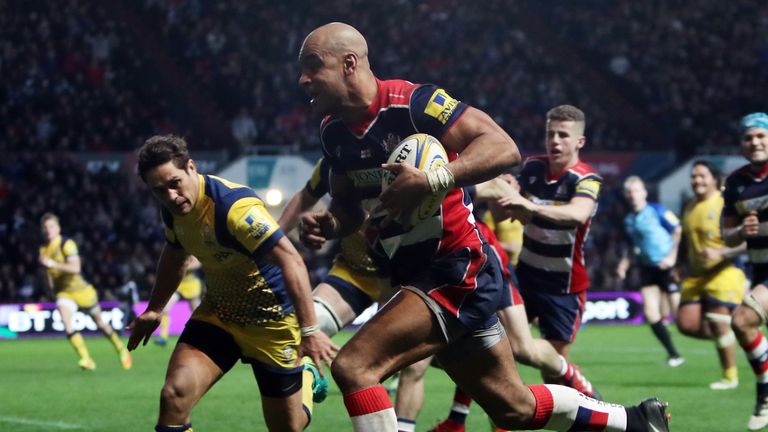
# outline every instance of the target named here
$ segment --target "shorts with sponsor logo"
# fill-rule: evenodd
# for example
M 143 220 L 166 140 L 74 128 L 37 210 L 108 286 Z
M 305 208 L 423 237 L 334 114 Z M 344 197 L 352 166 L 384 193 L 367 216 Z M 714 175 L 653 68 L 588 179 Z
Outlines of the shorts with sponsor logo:
M 716 305 L 724 305 L 730 307 L 734 307 L 740 304 L 744 297 L 746 289 L 746 277 L 742 270 L 734 266 L 728 266 L 705 276 L 697 277 L 689 277 L 683 280 L 681 298 L 681 303 L 701 302 Z
M 484 328 L 495 315 L 501 301 L 503 290 L 509 289 L 503 279 L 498 259 L 487 244 L 477 247 L 466 247 L 444 256 L 434 256 L 425 270 L 414 274 L 409 277 L 393 278 L 394 283 L 405 286 L 412 286 L 425 293 L 456 318 L 459 322 L 470 330 Z
M 80 309 L 88 310 L 98 305 L 98 297 L 96 289 L 92 285 L 88 284 L 86 288 L 74 291 L 61 291 L 55 294 L 57 298 L 62 298 L 69 299 L 75 302 Z
M 525 306 L 529 321 L 538 318 L 541 335 L 543 339 L 573 342 L 580 327 L 586 301 L 586 291 L 568 294 L 559 294 L 546 292 L 533 289 L 526 289 L 524 284 L 520 290 Z
M 178 343 L 189 345 L 204 353 L 226 374 L 239 360 L 251 366 L 261 394 L 266 397 L 283 398 L 290 396 L 301 389 L 303 366 L 296 366 L 296 349 L 298 345 L 298 326 L 294 315 L 287 315 L 285 320 L 277 322 L 269 322 L 259 328 L 252 326 L 243 327 L 224 324 L 213 315 L 199 314 L 188 321 Z
M 389 278 L 379 276 L 374 273 L 363 272 L 352 268 L 343 260 L 336 259 L 332 267 L 323 282 L 328 284 L 337 290 L 342 297 L 352 308 L 358 315 L 374 302 L 378 301 L 382 290 L 389 288 L 390 284 Z
M 240 359 L 245 363 L 252 363 L 256 362 L 270 368 L 283 369 L 287 371 L 295 369 L 295 364 L 297 357 L 297 351 L 300 341 L 300 332 L 298 322 L 295 314 L 288 314 L 279 320 L 262 323 L 257 325 L 251 324 L 244 326 L 224 322 L 204 307 L 199 307 L 193 314 L 189 321 L 201 321 L 212 325 L 221 329 L 232 337 L 239 352 L 228 355 Z
M 673 293 L 680 291 L 680 286 L 672 280 L 672 269 L 661 269 L 656 266 L 641 265 L 640 268 L 640 287 L 653 286 L 658 286 L 662 292 Z

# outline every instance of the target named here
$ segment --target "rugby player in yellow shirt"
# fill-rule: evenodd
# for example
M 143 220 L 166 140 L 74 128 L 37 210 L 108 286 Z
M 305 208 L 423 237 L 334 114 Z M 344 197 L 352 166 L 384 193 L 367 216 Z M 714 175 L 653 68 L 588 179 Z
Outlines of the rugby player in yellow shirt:
M 56 302 L 56 308 L 60 315 L 68 339 L 80 358 L 78 365 L 84 370 L 94 370 L 97 366 L 91 357 L 81 334 L 75 330 L 72 322 L 75 312 L 82 310 L 89 314 L 98 328 L 110 341 L 118 354 L 122 367 L 127 370 L 132 367 L 132 359 L 116 332 L 102 320 L 96 289 L 81 276 L 81 261 L 76 243 L 73 239 L 62 236 L 59 219 L 54 213 L 46 213 L 41 218 L 42 230 L 47 242 L 41 246 L 39 252 L 39 262 L 46 269 L 47 281 L 50 288 L 55 292 Z
M 132 351 L 141 343 L 146 344 L 159 324 L 164 306 L 176 290 L 184 274 L 187 257 L 192 254 L 201 262 L 206 281 L 206 294 L 186 325 L 170 359 L 161 398 L 159 418 L 155 430 L 159 432 L 191 431 L 190 412 L 197 402 L 238 360 L 251 365 L 260 391 L 264 419 L 269 430 L 301 431 L 309 424 L 313 402 L 312 389 L 320 371 L 313 367 L 304 369 L 302 357 L 307 356 L 319 367 L 321 361 L 330 364 L 336 348 L 317 325 L 306 267 L 301 257 L 252 189 L 214 176 L 199 174 L 183 139 L 172 135 L 161 135 L 147 139 L 138 156 L 138 173 L 161 206 L 167 241 L 159 259 L 156 282 L 146 310 L 129 327 L 132 331 L 128 346 Z
M 722 370 L 722 379 L 710 384 L 712 390 L 735 389 L 738 385 L 738 374 L 735 357 L 736 339 L 730 325 L 732 312 L 742 301 L 746 288 L 746 277 L 740 269 L 733 265 L 732 258 L 745 250 L 745 244 L 732 248 L 726 247 L 721 235 L 721 218 L 724 202 L 719 186 L 719 171 L 709 161 L 695 161 L 691 173 L 691 186 L 694 196 L 685 206 L 682 223 L 687 252 L 688 274 L 682 283 L 681 301 L 677 318 L 678 329 L 685 335 L 705 339 L 714 339 Z

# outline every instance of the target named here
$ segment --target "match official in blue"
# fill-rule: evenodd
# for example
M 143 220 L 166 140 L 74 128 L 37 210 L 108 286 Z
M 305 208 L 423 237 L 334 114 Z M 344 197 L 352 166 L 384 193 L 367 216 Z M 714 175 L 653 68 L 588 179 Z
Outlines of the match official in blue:
M 629 176 L 624 183 L 624 193 L 631 207 L 631 211 L 625 217 L 624 224 L 626 233 L 641 269 L 640 280 L 644 316 L 654 334 L 664 347 L 667 353 L 666 364 L 671 367 L 678 367 L 686 361 L 679 354 L 674 345 L 663 318 L 676 313 L 680 300 L 680 286 L 673 281 L 672 272 L 677 260 L 678 248 L 682 233 L 680 222 L 676 215 L 661 204 L 647 202 L 647 190 L 643 181 L 638 176 Z M 624 279 L 629 266 L 629 258 L 626 254 L 620 262 L 617 271 L 619 278 Z
M 185 275 L 189 255 L 195 256 L 200 262 L 207 281 L 207 291 L 182 333 L 169 362 L 165 384 L 162 390 L 157 432 L 191 432 L 190 412 L 200 399 L 238 360 L 251 365 L 259 387 L 265 423 L 270 431 L 301 431 L 309 424 L 313 402 L 312 388 L 321 388 L 320 361 L 330 364 L 336 348 L 317 325 L 306 267 L 301 257 L 252 189 L 214 176 L 199 174 L 188 152 L 185 139 L 170 135 L 160 135 L 147 140 L 138 155 L 138 173 L 161 205 L 167 242 L 159 259 L 156 282 L 146 310 L 128 327 L 132 331 L 127 348 L 134 350 L 140 342 L 146 343 L 160 323 L 163 309 Z M 303 355 L 311 359 L 308 367 L 301 366 Z

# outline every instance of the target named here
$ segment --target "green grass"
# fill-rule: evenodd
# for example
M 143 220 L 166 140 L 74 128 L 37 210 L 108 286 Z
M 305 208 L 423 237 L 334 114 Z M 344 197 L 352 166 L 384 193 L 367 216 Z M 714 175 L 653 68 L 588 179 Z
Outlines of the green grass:
M 77 369 L 75 353 L 64 339 L 8 341 L 0 342 L 0 431 L 50 431 L 63 430 L 100 431 L 153 430 L 157 415 L 159 394 L 171 349 L 149 345 L 134 352 L 134 369 L 123 372 L 109 342 L 103 338 L 88 338 L 87 343 L 98 366 L 94 373 L 83 372 Z M 720 376 L 713 344 L 674 334 L 675 340 L 688 363 L 675 370 L 661 366 L 665 355 L 647 327 L 592 327 L 582 330 L 573 349 L 573 357 L 607 400 L 624 404 L 633 404 L 648 396 L 657 396 L 669 402 L 673 414 L 672 431 L 743 431 L 754 404 L 754 379 L 742 352 L 738 352 L 739 370 L 742 383 L 736 391 L 712 392 L 706 386 Z M 257 388 L 249 367 L 239 364 L 212 389 L 193 411 L 195 431 L 263 431 L 264 427 Z M 427 376 L 426 401 L 418 422 L 418 430 L 425 431 L 448 413 L 454 386 L 440 370 L 430 370 Z M 311 431 L 350 431 L 351 427 L 339 392 L 332 382 L 329 398 L 316 407 Z M 488 421 L 480 408 L 474 405 L 468 424 L 468 431 L 488 431 Z M 526 383 L 540 382 L 537 371 L 521 366 L 520 371 Z M 350 333 L 341 333 L 335 340 L 340 343 L 349 337 Z

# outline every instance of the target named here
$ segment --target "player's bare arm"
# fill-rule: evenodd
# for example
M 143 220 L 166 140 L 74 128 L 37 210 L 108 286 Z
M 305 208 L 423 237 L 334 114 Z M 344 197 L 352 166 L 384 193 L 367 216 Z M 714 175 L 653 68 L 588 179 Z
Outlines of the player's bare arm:
M 302 190 L 296 193 L 288 203 L 282 213 L 278 221 L 278 223 L 283 231 L 287 233 L 294 229 L 299 223 L 301 214 L 309 210 L 318 202 L 318 198 L 311 195 L 305 187 Z
M 300 239 L 307 247 L 318 249 L 322 247 L 328 239 L 339 238 L 353 233 L 359 230 L 368 215 L 361 206 L 361 201 L 354 189 L 354 185 L 347 178 L 340 175 L 331 174 L 330 178 L 332 201 L 328 210 L 316 212 L 309 212 L 302 214 L 300 226 Z
M 702 253 L 705 259 L 709 261 L 721 261 L 726 259 L 730 259 L 740 255 L 745 254 L 747 250 L 746 246 L 746 242 L 743 242 L 737 246 L 733 247 L 714 248 L 708 247 L 704 247 Z
M 728 247 L 735 247 L 744 242 L 747 238 L 756 236 L 759 232 L 759 220 L 756 212 L 752 211 L 740 221 L 736 216 L 723 216 L 722 233 L 723 239 Z
M 267 261 L 271 262 L 280 267 L 282 272 L 286 290 L 293 303 L 301 330 L 302 336 L 297 360 L 299 363 L 304 355 L 309 356 L 319 367 L 323 361 L 329 365 L 339 348 L 331 342 L 327 335 L 320 330 L 317 324 L 312 297 L 311 287 L 306 267 L 301 256 L 287 237 L 282 237 L 266 256 Z
M 164 307 L 178 287 L 186 272 L 188 264 L 188 255 L 183 249 L 166 244 L 163 249 L 159 258 L 156 273 L 156 280 L 146 310 L 133 321 L 127 328 L 132 331 L 128 344 L 128 350 L 134 350 L 141 343 L 146 346 L 154 330 L 159 326 Z
M 516 192 L 499 200 L 498 203 L 508 210 L 514 213 L 517 212 L 521 213 L 525 216 L 535 216 L 563 226 L 578 226 L 587 222 L 594 212 L 596 203 L 592 198 L 578 196 L 573 198 L 566 204 L 561 206 L 547 205 L 539 205 L 534 203 Z
M 672 234 L 673 245 L 671 250 L 669 254 L 658 264 L 661 269 L 668 269 L 674 267 L 677 261 L 678 254 L 680 243 L 682 236 L 682 229 L 679 225 Z
M 441 143 L 446 151 L 460 153 L 460 157 L 449 163 L 447 167 L 453 178 L 454 188 L 485 182 L 494 178 L 510 168 L 520 163 L 521 157 L 517 146 L 509 135 L 485 113 L 470 106 L 441 139 Z M 425 173 L 414 167 L 404 164 L 383 164 L 382 168 L 398 174 L 395 180 L 380 196 L 381 208 L 387 210 L 390 215 L 408 214 L 432 192 Z
M 460 157 L 447 165 L 453 175 L 457 187 L 472 185 L 488 181 L 498 176 L 521 162 L 521 156 L 518 148 L 513 139 L 483 111 L 469 107 L 457 122 L 442 138 L 441 142 L 447 151 L 460 153 Z
M 59 262 L 49 258 L 41 255 L 39 258 L 40 264 L 47 268 L 55 269 L 56 270 L 71 274 L 80 274 L 81 270 L 81 261 L 79 256 L 73 256 L 67 257 L 66 262 Z

